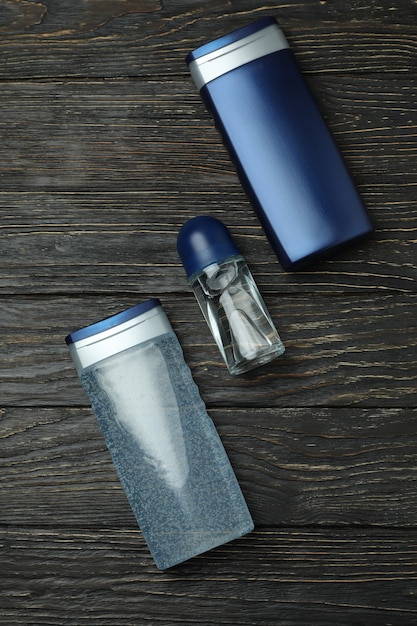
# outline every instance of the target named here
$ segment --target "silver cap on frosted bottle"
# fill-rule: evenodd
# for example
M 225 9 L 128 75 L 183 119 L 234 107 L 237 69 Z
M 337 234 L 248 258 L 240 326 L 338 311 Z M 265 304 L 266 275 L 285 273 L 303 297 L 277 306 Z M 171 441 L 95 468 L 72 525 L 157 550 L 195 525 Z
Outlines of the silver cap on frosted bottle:
M 65 340 L 68 346 L 78 374 L 92 365 L 108 357 L 153 338 L 173 331 L 171 325 L 163 310 L 159 299 L 154 298 L 141 303 L 119 313 L 69 334 Z

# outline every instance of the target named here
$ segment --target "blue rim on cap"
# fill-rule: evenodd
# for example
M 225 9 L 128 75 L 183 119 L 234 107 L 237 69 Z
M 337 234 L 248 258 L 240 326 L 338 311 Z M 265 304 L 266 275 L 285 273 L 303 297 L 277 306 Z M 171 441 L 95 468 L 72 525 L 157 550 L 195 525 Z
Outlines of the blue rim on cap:
M 186 63 L 189 64 L 193 61 L 220 48 L 233 43 L 273 24 L 277 24 L 275 18 L 271 17 L 265 17 L 223 36 L 201 46 L 189 53 L 186 58 Z
M 66 344 L 69 345 L 108 330 L 128 321 L 148 311 L 161 305 L 160 299 L 153 298 L 146 301 L 121 312 L 113 315 L 74 332 L 68 335 L 65 339 Z

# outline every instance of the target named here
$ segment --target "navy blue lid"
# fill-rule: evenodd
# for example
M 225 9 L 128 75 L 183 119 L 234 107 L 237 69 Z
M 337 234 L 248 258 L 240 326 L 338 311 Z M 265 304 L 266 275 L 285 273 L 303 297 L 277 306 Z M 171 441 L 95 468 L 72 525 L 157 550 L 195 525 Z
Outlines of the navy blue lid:
M 198 216 L 191 219 L 185 223 L 179 233 L 177 241 L 177 249 L 188 277 L 200 271 L 212 263 L 218 262 L 228 257 L 241 254 L 233 241 L 230 233 L 225 225 L 218 219 L 208 216 Z
M 113 315 L 74 332 L 68 335 L 65 339 L 66 344 L 68 345 L 102 332 L 115 327 L 156 307 L 161 305 L 160 301 L 156 298 L 153 298 L 146 301 L 121 312 Z
M 193 61 L 203 56 L 246 37 L 273 24 L 278 22 L 272 17 L 266 17 L 258 20 L 232 32 L 214 40 L 203 45 L 194 50 L 187 55 L 186 60 L 187 64 L 189 64 Z

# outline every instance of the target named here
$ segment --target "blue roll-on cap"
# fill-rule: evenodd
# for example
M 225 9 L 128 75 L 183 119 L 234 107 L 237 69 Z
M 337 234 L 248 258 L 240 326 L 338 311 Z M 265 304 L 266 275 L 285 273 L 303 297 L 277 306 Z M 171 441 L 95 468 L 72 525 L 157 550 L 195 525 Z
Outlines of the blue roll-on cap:
M 230 256 L 242 255 L 234 243 L 230 233 L 226 226 L 218 219 L 208 216 L 198 216 L 191 219 L 185 223 L 179 233 L 177 241 L 177 249 L 188 278 L 197 272 L 199 272 L 209 265 L 218 262 Z

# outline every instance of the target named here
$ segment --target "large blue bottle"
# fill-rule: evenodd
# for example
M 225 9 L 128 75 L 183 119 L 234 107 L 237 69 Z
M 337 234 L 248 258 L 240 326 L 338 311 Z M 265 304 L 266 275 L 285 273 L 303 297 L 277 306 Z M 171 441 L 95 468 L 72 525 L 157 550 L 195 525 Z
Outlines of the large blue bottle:
M 362 201 L 330 132 L 302 75 L 286 40 L 275 19 L 265 18 L 200 47 L 189 54 L 187 60 L 194 81 L 208 109 L 211 113 L 234 162 L 243 186 L 256 212 L 270 242 L 285 270 L 295 270 L 330 254 L 334 250 L 371 232 L 372 224 Z
M 180 345 L 158 299 L 151 299 L 71 334 L 66 339 L 79 376 L 97 417 L 124 489 L 158 568 L 165 569 L 253 530 L 253 522 L 234 473 L 218 434 L 201 398 L 184 359 Z

